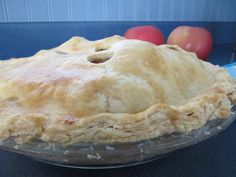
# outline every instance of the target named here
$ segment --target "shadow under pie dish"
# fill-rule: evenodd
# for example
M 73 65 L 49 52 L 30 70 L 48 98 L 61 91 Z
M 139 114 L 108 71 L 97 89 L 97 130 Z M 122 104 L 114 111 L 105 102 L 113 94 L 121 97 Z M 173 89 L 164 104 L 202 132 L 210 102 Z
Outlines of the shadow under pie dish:
M 95 41 L 90 41 L 80 37 L 74 37 L 58 47 L 48 50 L 43 50 L 30 57 L 0 61 L 0 140 L 5 140 L 12 137 L 18 143 L 24 143 L 39 140 L 49 143 L 56 143 L 64 145 L 70 145 L 78 143 L 112 143 L 117 142 L 121 143 L 142 141 L 174 133 L 187 133 L 202 127 L 209 121 L 218 118 L 228 118 L 231 114 L 231 109 L 236 99 L 235 81 L 225 69 L 200 60 L 193 54 L 173 45 L 166 45 L 156 46 L 147 42 L 136 40 L 128 40 L 119 36 L 115 36 Z

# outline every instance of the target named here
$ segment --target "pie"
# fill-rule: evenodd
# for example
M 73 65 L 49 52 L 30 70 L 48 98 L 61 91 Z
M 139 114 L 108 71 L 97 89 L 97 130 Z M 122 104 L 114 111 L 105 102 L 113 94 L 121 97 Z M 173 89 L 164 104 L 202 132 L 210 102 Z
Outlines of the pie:
M 217 118 L 227 118 L 231 113 L 231 108 L 236 102 L 236 83 L 226 70 L 218 66 L 199 60 L 194 53 L 188 52 L 175 45 L 166 45 L 156 46 L 147 42 L 136 40 L 128 40 L 119 36 L 114 36 L 92 42 L 81 37 L 74 37 L 57 47 L 49 50 L 42 50 L 30 57 L 0 61 L 0 139 L 4 140 L 11 137 L 20 142 L 32 141 L 38 139 L 47 142 L 52 142 L 66 144 L 72 144 L 80 142 L 95 142 L 100 143 L 123 142 L 130 142 L 153 138 L 172 133 L 187 133 L 195 129 L 201 128 L 207 121 Z

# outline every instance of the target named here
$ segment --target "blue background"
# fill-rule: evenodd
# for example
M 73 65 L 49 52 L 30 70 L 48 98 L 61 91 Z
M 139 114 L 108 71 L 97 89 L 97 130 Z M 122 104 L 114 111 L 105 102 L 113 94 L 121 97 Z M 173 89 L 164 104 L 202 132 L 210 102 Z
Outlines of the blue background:
M 158 26 L 163 33 L 166 39 L 171 31 L 176 27 L 182 25 L 199 26 L 203 27 L 207 29 L 212 33 L 214 40 L 215 45 L 213 51 L 212 56 L 210 56 L 212 62 L 216 64 L 225 64 L 230 63 L 230 59 L 233 47 L 232 43 L 236 40 L 236 22 L 148 22 L 136 21 L 134 22 L 56 22 L 50 23 L 46 22 L 24 23 L 4 23 L 0 24 L 0 59 L 6 59 L 14 57 L 22 57 L 31 56 L 39 50 L 52 48 L 59 45 L 67 40 L 73 36 L 82 36 L 90 40 L 94 40 L 103 38 L 114 35 L 123 35 L 127 29 L 134 26 L 143 25 L 151 25 Z M 223 50 L 224 48 L 220 45 L 224 45 L 227 44 L 227 50 Z M 214 55 L 217 54 L 217 57 Z
M 236 21 L 236 0 L 0 0 L 0 22 L 17 22 L 60 21 Z

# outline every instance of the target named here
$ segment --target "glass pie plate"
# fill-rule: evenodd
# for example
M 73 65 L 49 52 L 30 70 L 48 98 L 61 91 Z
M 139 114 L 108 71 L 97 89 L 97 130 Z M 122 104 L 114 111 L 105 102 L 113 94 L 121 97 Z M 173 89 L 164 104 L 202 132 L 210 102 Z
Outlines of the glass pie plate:
M 74 144 L 69 146 L 63 146 L 59 144 L 50 144 L 40 141 L 36 141 L 24 144 L 17 144 L 14 140 L 10 138 L 2 142 L 1 143 L 0 148 L 6 150 L 22 154 L 37 160 L 56 165 L 68 167 L 81 168 L 89 168 L 93 169 L 122 167 L 127 166 L 140 164 L 164 157 L 164 156 L 173 151 L 182 148 L 192 145 L 207 139 L 219 133 L 229 126 L 235 120 L 236 107 L 233 107 L 231 116 L 226 119 L 216 119 L 208 122 L 201 128 L 193 131 L 187 134 L 176 133 L 148 140 L 145 140 L 137 142 L 119 143 L 105 144 L 83 143 Z

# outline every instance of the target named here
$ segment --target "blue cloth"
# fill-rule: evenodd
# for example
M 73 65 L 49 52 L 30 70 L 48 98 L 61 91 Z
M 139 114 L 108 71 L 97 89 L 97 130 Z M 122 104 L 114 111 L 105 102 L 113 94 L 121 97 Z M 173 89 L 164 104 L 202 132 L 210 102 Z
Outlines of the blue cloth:
M 236 80 L 236 62 L 234 63 L 232 63 L 224 66 L 228 71 L 232 77 L 234 77 Z

